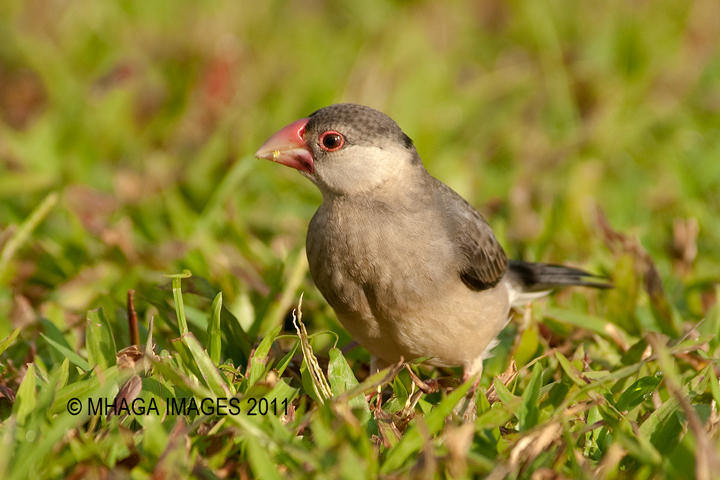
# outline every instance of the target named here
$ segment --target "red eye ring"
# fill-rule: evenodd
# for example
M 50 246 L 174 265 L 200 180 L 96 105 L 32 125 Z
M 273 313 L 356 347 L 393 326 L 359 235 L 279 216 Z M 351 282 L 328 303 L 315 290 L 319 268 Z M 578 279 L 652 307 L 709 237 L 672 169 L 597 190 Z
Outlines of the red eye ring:
M 336 151 L 340 149 L 344 146 L 344 139 L 343 135 L 338 132 L 333 130 L 330 130 L 325 132 L 320 136 L 319 140 L 319 144 L 322 149 L 326 151 L 331 152 Z

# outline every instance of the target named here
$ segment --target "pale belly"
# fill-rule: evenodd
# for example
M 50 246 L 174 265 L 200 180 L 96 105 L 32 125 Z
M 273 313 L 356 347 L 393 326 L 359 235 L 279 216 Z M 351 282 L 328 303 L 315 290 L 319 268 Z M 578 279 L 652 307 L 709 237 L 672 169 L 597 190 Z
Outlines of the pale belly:
M 421 357 L 431 357 L 426 363 L 438 366 L 468 366 L 481 357 L 493 340 L 507 323 L 509 308 L 506 289 L 503 283 L 485 292 L 473 292 L 460 284 L 468 292 L 454 292 L 434 303 L 426 302 L 407 308 L 404 313 L 391 316 L 371 314 L 372 308 L 349 312 L 343 305 L 336 309 L 339 320 L 355 339 L 373 355 L 388 363 L 398 362 L 402 356 L 406 361 Z
M 431 256 L 436 264 L 418 262 L 416 257 L 404 256 L 389 245 L 384 245 L 386 258 L 377 259 L 368 269 L 368 260 L 362 257 L 362 248 L 338 257 L 324 253 L 325 246 L 308 243 L 308 252 L 311 274 L 317 286 L 336 313 L 340 322 L 356 341 L 384 363 L 395 363 L 402 357 L 406 361 L 422 357 L 432 357 L 427 363 L 437 366 L 467 366 L 476 362 L 507 322 L 509 310 L 508 291 L 503 281 L 489 290 L 475 291 L 468 288 L 447 264 L 449 255 L 440 249 Z
M 407 205 L 405 215 L 394 215 L 391 209 L 374 208 L 324 203 L 311 221 L 307 241 L 307 251 L 311 276 L 318 288 L 335 311 L 339 320 L 357 342 L 386 363 L 431 356 L 429 363 L 439 366 L 474 366 L 488 346 L 507 323 L 509 308 L 508 291 L 504 281 L 489 289 L 480 291 L 472 290 L 461 281 L 460 273 L 464 257 L 443 226 L 443 209 L 419 205 L 412 213 Z M 411 201 L 416 202 L 425 197 L 415 194 Z

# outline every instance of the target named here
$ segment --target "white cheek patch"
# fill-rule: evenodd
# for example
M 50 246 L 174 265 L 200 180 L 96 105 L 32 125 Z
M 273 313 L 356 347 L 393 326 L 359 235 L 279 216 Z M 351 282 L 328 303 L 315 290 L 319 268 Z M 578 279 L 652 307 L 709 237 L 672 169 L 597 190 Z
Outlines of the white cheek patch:
M 349 146 L 324 159 L 322 167 L 316 164 L 316 184 L 322 190 L 326 189 L 337 194 L 347 194 L 360 193 L 374 189 L 388 182 L 402 177 L 405 171 L 412 168 L 410 152 L 400 147 L 383 148 L 372 146 Z
M 399 176 L 401 172 L 410 166 L 410 162 L 406 158 L 408 155 L 408 151 L 401 148 L 390 148 L 366 147 L 362 149 L 362 165 L 358 165 L 358 175 L 364 178 L 375 186 L 382 184 Z

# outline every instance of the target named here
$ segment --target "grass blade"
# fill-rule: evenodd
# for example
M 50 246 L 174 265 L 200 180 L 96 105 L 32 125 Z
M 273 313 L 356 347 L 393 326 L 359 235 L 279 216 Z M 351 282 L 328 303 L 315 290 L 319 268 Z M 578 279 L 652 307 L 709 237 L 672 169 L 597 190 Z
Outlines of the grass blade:
M 250 361 L 250 371 L 248 380 L 248 384 L 251 386 L 261 378 L 266 369 L 267 359 L 270 349 L 277 336 L 282 328 L 282 326 L 278 326 L 269 333 L 260 343 Z
M 222 292 L 219 292 L 213 301 L 211 309 L 211 319 L 208 325 L 208 329 L 207 331 L 209 339 L 208 354 L 215 365 L 219 365 L 221 357 L 221 331 L 220 322 L 222 307 Z
M 11 259 L 17 250 L 27 241 L 31 234 L 48 214 L 58 201 L 59 197 L 58 192 L 50 192 L 23 223 L 7 242 L 0 253 L 0 281 L 5 275 L 6 270 Z
M 339 348 L 332 348 L 329 353 L 330 359 L 328 367 L 328 377 L 334 397 L 337 398 L 343 393 L 352 388 L 357 386 L 358 382 L 352 370 L 348 364 Z M 348 399 L 348 406 L 353 410 L 357 409 L 361 411 L 360 421 L 363 426 L 372 418 L 368 403 L 363 395 L 357 395 Z
M 172 288 L 175 307 L 179 330 L 181 337 L 189 332 L 184 307 L 182 295 L 181 282 L 183 278 L 188 278 L 192 276 L 191 272 L 188 270 L 184 270 L 183 273 L 167 275 L 164 276 L 172 279 Z
M 186 365 L 199 373 L 205 385 L 212 391 L 214 395 L 221 397 L 233 396 L 216 365 L 210 358 L 205 350 L 195 336 L 190 332 L 183 336 L 178 340 L 174 341 L 175 347 L 183 346 L 188 350 L 185 352 L 180 352 Z
M 13 343 L 19 334 L 21 329 L 20 328 L 16 328 L 10 335 L 0 342 L 0 355 Z
M 16 416 L 18 425 L 25 425 L 26 421 L 35 410 L 37 406 L 37 396 L 36 387 L 35 368 L 34 364 L 29 364 L 27 368 L 26 373 L 17 393 L 15 404 L 13 410 Z
M 47 341 L 49 345 L 56 349 L 60 354 L 68 358 L 72 362 L 83 370 L 87 371 L 91 370 L 91 365 L 78 354 L 64 346 L 56 342 L 42 333 L 39 334 Z
M 115 342 L 109 322 L 102 308 L 88 311 L 86 323 L 86 346 L 88 353 L 88 363 L 91 365 L 97 365 L 103 370 L 116 364 L 116 357 L 117 351 Z
M 524 431 L 532 428 L 537 425 L 539 418 L 539 402 L 540 392 L 542 385 L 542 368 L 539 362 L 536 362 L 533 368 L 531 379 L 526 388 L 522 396 L 522 402 L 519 414 L 519 430 Z

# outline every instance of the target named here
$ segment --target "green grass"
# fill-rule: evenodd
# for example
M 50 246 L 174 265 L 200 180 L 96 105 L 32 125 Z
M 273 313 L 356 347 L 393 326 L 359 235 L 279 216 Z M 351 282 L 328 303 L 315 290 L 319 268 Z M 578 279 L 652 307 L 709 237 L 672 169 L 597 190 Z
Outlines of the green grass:
M 712 478 L 720 467 L 718 438 L 720 290 L 720 12 L 715 2 L 450 1 L 284 2 L 34 1 L 8 0 L 0 8 L 0 479 L 103 477 L 108 471 L 129 478 L 376 478 Z M 474 424 L 463 424 L 452 412 L 468 386 L 450 380 L 459 372 L 412 366 L 421 379 L 438 379 L 442 391 L 418 395 L 407 370 L 368 378 L 368 354 L 361 349 L 340 352 L 350 339 L 309 279 L 303 246 L 306 227 L 321 198 L 315 187 L 291 170 L 251 156 L 272 132 L 320 107 L 340 101 L 363 103 L 387 112 L 412 137 L 429 171 L 462 194 L 487 217 L 508 253 L 515 258 L 577 265 L 614 278 L 613 291 L 565 290 L 517 315 L 504 332 L 496 356 L 486 362 Z M 128 415 L 67 411 L 70 399 L 156 402 L 159 411 Z M 213 401 L 236 397 L 241 415 L 166 414 L 165 400 Z M 300 343 L 291 318 L 301 293 L 313 353 Z M 134 289 L 141 345 L 130 349 L 127 292 Z M 385 384 L 382 411 L 363 395 Z M 500 377 L 514 358 L 518 371 Z M 193 277 L 166 278 L 188 269 Z

